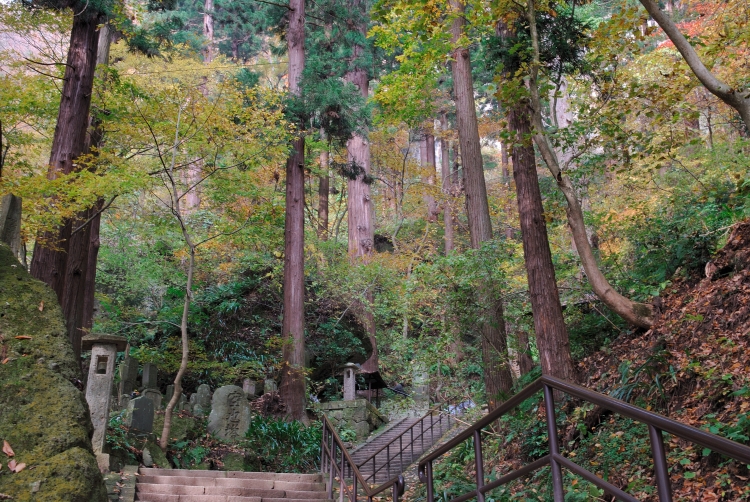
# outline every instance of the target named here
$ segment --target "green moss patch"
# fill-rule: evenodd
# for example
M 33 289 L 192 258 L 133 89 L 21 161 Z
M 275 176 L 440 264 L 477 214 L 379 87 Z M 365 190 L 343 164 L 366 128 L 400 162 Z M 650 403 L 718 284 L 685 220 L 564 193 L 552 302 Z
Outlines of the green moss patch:
M 6 246 L 0 245 L 0 362 L 7 361 L 0 365 L 0 441 L 5 440 L 14 448 L 16 461 L 27 465 L 26 470 L 13 474 L 5 466 L 9 459 L 0 453 L 0 461 L 4 466 L 0 473 L 0 492 L 11 496 L 16 501 L 72 502 L 76 501 L 97 502 L 106 500 L 106 490 L 92 451 L 90 438 L 93 431 L 84 395 L 74 384 L 82 378 L 64 327 L 62 314 L 54 293 L 43 283 L 32 278 L 17 261 Z

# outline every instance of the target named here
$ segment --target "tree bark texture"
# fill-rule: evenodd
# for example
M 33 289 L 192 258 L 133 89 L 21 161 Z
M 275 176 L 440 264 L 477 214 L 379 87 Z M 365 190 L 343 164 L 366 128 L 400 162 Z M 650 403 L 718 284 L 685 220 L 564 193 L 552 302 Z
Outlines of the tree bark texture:
M 566 199 L 567 204 L 566 213 L 573 240 L 588 280 L 595 294 L 611 309 L 632 325 L 648 329 L 653 323 L 653 309 L 650 305 L 634 302 L 613 289 L 599 268 L 590 243 L 580 202 L 571 181 L 564 173 L 554 149 L 547 138 L 542 118 L 542 108 L 537 79 L 540 52 L 535 18 L 533 1 L 529 0 L 528 5 L 529 10 L 527 14 L 531 34 L 534 63 L 531 67 L 529 86 L 531 105 L 530 113 L 533 129 L 533 139 L 544 161 Z
M 539 350 L 543 373 L 563 379 L 574 381 L 575 375 L 570 354 L 568 334 L 563 318 L 548 239 L 536 169 L 535 155 L 531 139 L 530 109 L 526 105 L 518 104 L 508 114 L 510 132 L 515 135 L 514 146 L 512 154 L 514 179 L 516 183 L 517 197 L 525 261 L 538 350 Z
M 420 141 L 420 157 L 422 169 L 426 174 L 424 180 L 426 187 L 426 194 L 423 198 L 427 208 L 427 220 L 432 223 L 436 222 L 439 212 L 438 205 L 433 193 L 433 189 L 435 184 L 436 172 L 435 139 L 433 135 L 425 132 L 422 141 Z
M 484 173 L 474 96 L 470 56 L 468 47 L 455 47 L 451 64 L 454 83 L 454 93 L 461 158 L 464 172 L 467 214 L 472 248 L 479 249 L 482 243 L 492 239 L 492 232 Z M 510 371 L 502 304 L 498 294 L 486 283 L 478 292 L 478 300 L 484 320 L 481 326 L 483 345 L 488 342 L 498 353 L 499 359 L 495 358 L 484 359 L 485 388 L 489 399 L 496 399 L 501 395 L 510 393 L 512 386 L 512 375 Z M 453 43 L 457 44 L 463 34 L 465 21 L 463 16 L 465 8 L 461 0 L 450 0 L 451 7 L 456 14 L 451 27 Z M 489 354 L 489 350 L 482 353 Z
M 374 212 L 369 181 L 369 176 L 371 171 L 369 143 L 365 137 L 355 133 L 347 142 L 347 153 L 348 161 L 358 172 L 356 178 L 348 181 L 348 252 L 353 262 L 367 263 L 374 250 Z M 355 306 L 361 320 L 364 324 L 372 347 L 371 355 L 362 365 L 362 370 L 366 372 L 378 371 L 379 365 L 375 322 L 372 310 L 373 299 L 372 290 L 363 291 L 364 302 Z M 345 75 L 344 79 L 355 86 L 366 100 L 369 93 L 369 76 L 367 70 L 355 64 Z M 367 2 L 360 0 L 350 2 L 350 8 L 357 11 L 360 16 L 364 14 Z M 360 57 L 364 48 L 355 45 L 353 52 L 354 61 Z M 367 29 L 366 25 L 359 25 L 354 28 L 364 35 Z
M 443 212 L 444 226 L 444 236 L 445 252 L 446 256 L 452 252 L 454 248 L 454 229 L 453 224 L 452 189 L 453 187 L 450 169 L 450 153 L 449 142 L 445 137 L 448 130 L 447 116 L 443 112 L 440 117 L 441 125 L 441 135 L 440 139 L 441 157 L 441 172 L 442 190 L 446 199 Z
M 213 17 L 214 5 L 214 0 L 205 0 L 204 5 L 203 28 L 203 34 L 206 39 L 207 45 L 204 51 L 204 61 L 210 63 L 215 58 L 214 35 L 214 21 Z
M 304 417 L 306 405 L 306 392 L 304 366 L 305 341 L 304 320 L 304 152 L 305 144 L 304 135 L 294 139 L 292 151 L 286 165 L 285 252 L 283 286 L 283 306 L 282 337 L 284 341 L 283 352 L 283 363 L 280 393 L 287 408 L 288 418 L 299 420 Z M 304 44 L 305 0 L 290 0 L 290 20 L 287 34 L 289 65 L 288 77 L 290 93 L 299 97 L 301 91 L 299 84 L 305 61 Z
M 53 140 L 47 178 L 54 179 L 77 170 L 75 160 L 85 152 L 86 141 L 97 54 L 99 14 L 92 10 L 86 10 L 74 17 L 59 110 Z M 54 290 L 61 305 L 66 322 L 66 327 L 76 358 L 80 357 L 83 332 L 83 302 L 85 285 L 87 281 L 90 225 L 72 234 L 74 227 L 86 221 L 85 212 L 77 218 L 65 221 L 57 231 L 38 236 L 31 263 L 31 275 L 46 283 Z
M 522 329 L 517 330 L 518 346 L 518 364 L 520 375 L 522 376 L 530 372 L 534 368 L 534 363 L 532 358 L 528 332 Z
M 325 132 L 321 127 L 321 139 L 326 145 L 320 153 L 320 166 L 321 174 L 319 178 L 318 197 L 318 236 L 320 240 L 324 241 L 328 240 L 329 215 L 329 201 L 330 187 L 329 164 L 329 154 L 328 145 L 326 138 Z

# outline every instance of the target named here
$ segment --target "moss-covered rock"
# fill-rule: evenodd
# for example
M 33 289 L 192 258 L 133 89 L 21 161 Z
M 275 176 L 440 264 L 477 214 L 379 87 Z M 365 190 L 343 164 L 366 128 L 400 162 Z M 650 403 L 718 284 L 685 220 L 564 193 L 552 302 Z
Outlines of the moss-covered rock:
M 66 334 L 63 317 L 54 292 L 41 282 L 32 278 L 17 261 L 7 246 L 0 244 L 0 357 L 5 363 L 0 365 L 0 441 L 7 440 L 15 452 L 15 460 L 27 466 L 22 472 L 12 473 L 7 469 L 8 458 L 0 452 L 0 493 L 11 496 L 13 501 L 76 502 L 106 502 L 106 489 L 92 450 L 90 439 L 93 431 L 84 395 L 74 384 L 80 384 L 81 375 Z

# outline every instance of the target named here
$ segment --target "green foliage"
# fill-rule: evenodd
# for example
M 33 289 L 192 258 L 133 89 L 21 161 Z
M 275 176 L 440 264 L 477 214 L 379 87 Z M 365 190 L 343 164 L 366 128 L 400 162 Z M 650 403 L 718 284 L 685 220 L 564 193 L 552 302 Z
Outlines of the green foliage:
M 251 470 L 269 472 L 316 472 L 319 468 L 319 463 L 322 438 L 322 429 L 319 423 L 313 426 L 306 427 L 300 422 L 255 416 L 251 421 L 249 428 L 246 434 L 247 442 L 247 448 L 256 457 L 247 459 L 251 465 Z
M 114 415 L 110 416 L 107 427 L 105 440 L 109 449 L 114 452 L 121 452 L 131 465 L 137 463 L 137 459 L 135 455 L 136 447 L 130 441 L 128 434 L 128 430 L 125 426 L 123 420 L 124 411 Z

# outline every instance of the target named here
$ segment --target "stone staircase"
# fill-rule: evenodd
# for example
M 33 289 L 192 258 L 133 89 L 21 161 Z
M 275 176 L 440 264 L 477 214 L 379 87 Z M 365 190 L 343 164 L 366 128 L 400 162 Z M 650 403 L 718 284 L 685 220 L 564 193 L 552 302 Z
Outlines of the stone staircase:
M 327 502 L 326 489 L 320 474 L 269 473 L 255 472 L 213 471 L 141 468 L 137 479 L 135 500 L 141 502 L 322 502 Z
M 431 448 L 449 429 L 453 421 L 449 421 L 444 414 L 441 421 L 437 415 L 432 420 L 433 427 L 430 428 L 431 421 L 429 416 L 422 418 L 405 418 L 389 429 L 360 446 L 350 452 L 351 456 L 364 478 L 371 484 L 380 484 L 403 472 L 425 452 Z M 390 443 L 388 449 L 379 451 L 385 446 Z M 373 478 L 373 470 L 377 471 Z M 420 426 L 419 421 L 424 421 Z M 373 457 L 375 453 L 374 462 L 373 468 Z

